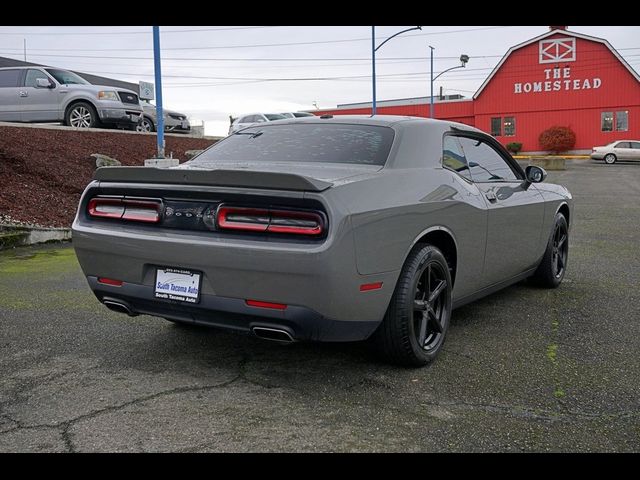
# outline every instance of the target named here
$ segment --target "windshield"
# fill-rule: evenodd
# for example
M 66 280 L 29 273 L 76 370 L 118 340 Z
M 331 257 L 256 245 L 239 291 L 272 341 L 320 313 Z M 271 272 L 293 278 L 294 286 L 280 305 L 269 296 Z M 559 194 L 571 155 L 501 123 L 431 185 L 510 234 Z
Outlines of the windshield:
M 53 69 L 46 69 L 46 71 L 56 79 L 59 83 L 63 85 L 68 84 L 78 84 L 89 85 L 90 83 L 78 75 L 72 72 L 63 70 Z
M 283 115 L 279 114 L 265 114 L 265 116 L 268 120 L 272 121 L 285 119 L 287 118 Z
M 200 165 L 209 167 L 212 162 L 241 163 L 252 162 L 286 162 L 299 163 L 303 162 L 359 164 L 372 165 L 384 165 L 388 156 L 394 136 L 394 131 L 388 127 L 365 125 L 337 124 L 299 123 L 300 124 L 270 125 L 265 124 L 244 129 L 220 141 L 188 163 L 194 166 Z

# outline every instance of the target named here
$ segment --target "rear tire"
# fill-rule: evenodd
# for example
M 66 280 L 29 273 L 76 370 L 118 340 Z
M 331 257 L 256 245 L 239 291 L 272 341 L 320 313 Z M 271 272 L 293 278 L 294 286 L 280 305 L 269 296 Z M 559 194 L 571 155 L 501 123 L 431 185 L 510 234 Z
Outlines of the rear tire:
M 568 225 L 566 219 L 562 213 L 557 213 L 555 218 L 554 227 L 546 248 L 545 253 L 536 271 L 533 275 L 531 279 L 533 283 L 544 288 L 557 288 L 561 283 L 565 275 L 568 256 L 568 244 L 569 240 L 568 229 Z
M 612 153 L 610 153 L 604 156 L 604 162 L 607 164 L 611 164 L 609 165 L 616 163 L 617 159 L 616 155 Z
M 386 360 L 398 365 L 416 367 L 425 365 L 433 361 L 441 349 L 450 323 L 452 303 L 450 274 L 447 262 L 441 251 L 434 246 L 421 244 L 414 247 L 403 267 L 390 303 L 382 323 L 371 339 L 377 344 L 378 350 Z
M 97 112 L 93 106 L 86 102 L 78 102 L 69 107 L 65 115 L 65 121 L 66 125 L 78 128 L 93 128 L 99 126 L 99 120 Z
M 136 131 L 141 132 L 145 132 L 149 133 L 155 131 L 155 127 L 153 121 L 149 118 L 145 116 L 142 119 L 135 128 Z

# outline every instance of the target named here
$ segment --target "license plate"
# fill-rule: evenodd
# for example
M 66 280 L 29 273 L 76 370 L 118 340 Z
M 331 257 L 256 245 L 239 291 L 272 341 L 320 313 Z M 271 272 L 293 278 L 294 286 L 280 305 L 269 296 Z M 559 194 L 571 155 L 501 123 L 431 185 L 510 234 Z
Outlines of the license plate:
M 138 115 L 132 115 L 134 114 L 130 115 L 132 121 L 134 122 L 138 122 L 140 118 L 140 116 Z
M 183 121 L 182 120 L 181 125 L 183 129 L 187 129 L 189 125 L 187 121 Z
M 156 272 L 155 293 L 155 297 L 168 300 L 174 300 L 189 303 L 198 303 L 200 299 L 201 281 L 202 274 L 198 272 L 182 269 L 165 267 L 167 268 L 157 268 Z

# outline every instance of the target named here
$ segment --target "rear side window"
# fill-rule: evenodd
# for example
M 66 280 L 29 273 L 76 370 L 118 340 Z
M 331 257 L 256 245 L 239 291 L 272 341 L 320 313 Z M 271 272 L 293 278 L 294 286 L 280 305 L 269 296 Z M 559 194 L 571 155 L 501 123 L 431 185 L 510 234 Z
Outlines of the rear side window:
M 456 172 L 468 180 L 472 181 L 469 169 L 468 164 L 463 151 L 457 138 L 451 135 L 445 135 L 443 142 L 443 161 L 442 159 L 443 166 Z
M 15 69 L 10 70 L 0 70 L 0 88 L 9 88 L 18 86 L 18 81 L 20 76 L 21 70 Z
M 238 163 L 255 162 L 284 162 L 299 163 L 304 162 L 385 165 L 394 137 L 394 130 L 388 127 L 365 125 L 332 124 L 301 123 L 288 125 L 263 125 L 250 127 L 226 138 L 204 152 L 189 163 L 196 166 L 208 166 L 216 162 Z
M 619 142 L 616 146 L 615 148 L 631 148 L 629 142 Z

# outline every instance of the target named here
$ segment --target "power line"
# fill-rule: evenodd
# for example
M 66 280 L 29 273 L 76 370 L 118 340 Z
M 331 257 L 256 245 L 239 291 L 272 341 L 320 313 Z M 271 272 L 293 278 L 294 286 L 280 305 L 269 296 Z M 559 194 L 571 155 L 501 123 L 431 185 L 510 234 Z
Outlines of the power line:
M 218 46 L 180 47 L 164 47 L 162 51 L 174 51 L 211 50 L 228 49 L 251 48 L 277 47 L 292 46 L 345 43 L 367 41 L 371 41 L 371 37 L 362 37 L 361 38 L 330 40 L 321 40 L 301 42 L 289 42 L 283 43 L 234 45 Z M 494 27 L 484 27 L 472 29 L 466 29 L 435 32 L 428 32 L 416 34 L 409 34 L 399 38 L 419 37 L 437 35 L 490 30 L 508 28 L 514 28 L 511 26 L 496 26 Z M 77 51 L 148 51 L 149 47 L 145 48 L 119 48 L 97 49 L 73 49 Z M 383 40 L 387 37 L 376 37 L 376 40 Z M 66 49 L 49 49 L 52 50 L 68 50 Z
M 351 57 L 347 58 L 338 58 L 334 57 L 328 58 L 227 58 L 195 57 L 163 57 L 162 61 L 197 61 L 260 62 L 304 61 L 355 61 L 370 62 L 372 58 L 355 58 Z M 71 58 L 104 59 L 131 60 L 153 60 L 153 57 L 113 56 L 94 55 L 44 54 L 33 54 L 29 56 L 36 57 Z M 376 61 L 387 60 L 425 60 L 427 55 L 419 57 L 384 57 Z M 502 58 L 504 55 L 470 55 L 470 59 L 479 58 Z M 11 50 L 22 51 L 22 49 L 14 48 L 4 48 L 3 55 L 16 55 L 16 53 L 6 52 L 6 50 Z M 434 59 L 458 59 L 460 56 L 435 56 Z M 617 51 L 640 50 L 640 47 L 629 47 L 627 48 L 618 48 Z M 527 55 L 538 56 L 537 52 L 536 54 L 522 54 Z M 28 51 L 33 51 L 36 49 L 31 49 Z M 69 51 L 67 48 L 63 51 Z
M 143 31 L 107 32 L 22 32 L 0 32 L 0 35 L 16 35 L 20 36 L 31 35 L 46 35 L 50 36 L 69 35 L 88 35 L 92 36 L 97 35 L 136 35 L 140 34 L 151 35 L 150 31 L 147 30 Z M 223 31 L 246 30 L 255 29 L 278 28 L 282 26 L 247 26 L 245 27 L 231 27 L 194 29 L 172 30 L 162 30 L 161 33 L 178 33 L 201 32 Z

